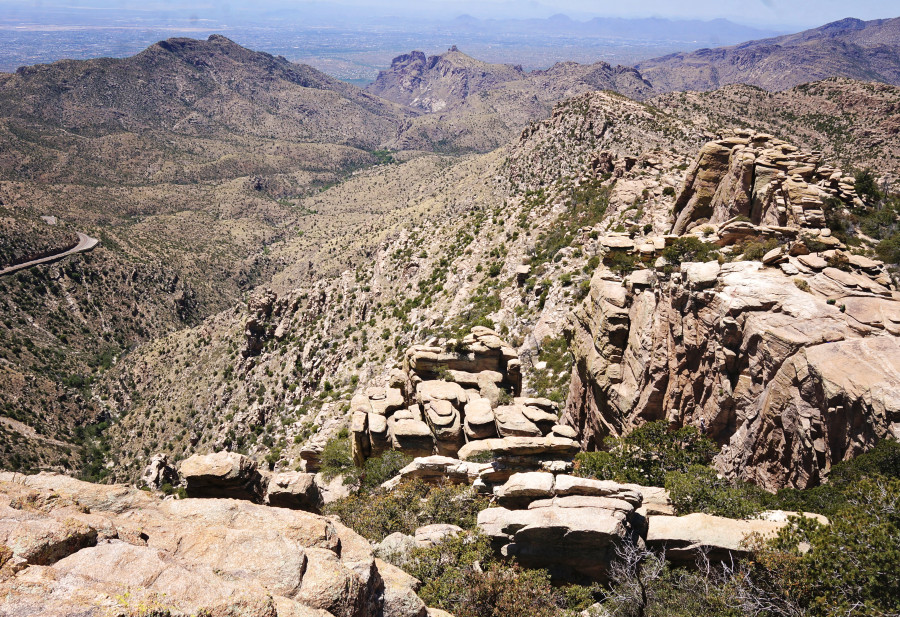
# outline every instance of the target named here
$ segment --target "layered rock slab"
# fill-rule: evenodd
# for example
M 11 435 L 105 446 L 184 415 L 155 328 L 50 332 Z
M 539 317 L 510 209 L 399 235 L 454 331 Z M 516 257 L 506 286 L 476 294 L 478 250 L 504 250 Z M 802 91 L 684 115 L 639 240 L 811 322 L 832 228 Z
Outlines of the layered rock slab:
M 550 473 L 533 472 L 514 475 L 496 492 L 501 504 L 509 507 L 488 508 L 479 513 L 478 524 L 482 532 L 489 536 L 502 554 L 514 557 L 528 567 L 548 568 L 552 574 L 560 578 L 606 580 L 608 568 L 620 543 L 634 540 L 635 525 L 638 521 L 635 512 L 642 500 L 640 493 L 612 482 L 606 483 Z
M 894 334 L 891 317 L 900 302 L 861 271 L 830 279 L 824 271 L 793 277 L 755 261 L 715 264 L 715 277 L 688 276 L 698 268 L 688 263 L 653 287 L 624 287 L 618 277 L 601 268 L 593 275 L 589 296 L 574 312 L 570 323 L 575 360 L 564 422 L 577 430 L 582 448 L 599 448 L 607 435 L 622 435 L 644 422 L 664 419 L 677 426 L 694 425 L 724 446 L 716 465 L 727 475 L 751 480 L 771 490 L 790 485 L 801 488 L 821 483 L 833 464 L 845 460 L 900 432 L 900 339 Z M 795 279 L 806 281 L 809 287 L 798 285 Z
M 56 542 L 56 551 L 40 559 L 28 558 L 27 552 L 21 552 L 14 568 L 0 570 L 0 610 L 17 614 L 76 615 L 102 615 L 125 608 L 152 607 L 178 614 L 195 614 L 203 609 L 214 615 L 239 613 L 248 616 L 302 615 L 362 617 L 379 614 L 422 615 L 425 605 L 417 604 L 402 587 L 405 579 L 392 573 L 391 593 L 386 593 L 384 580 L 368 542 L 342 525 L 313 514 L 228 499 L 160 500 L 144 492 L 123 486 L 93 485 L 55 474 L 28 476 L 1 474 L 0 479 L 0 521 L 24 517 L 49 532 L 63 524 L 74 530 L 90 530 L 86 540 Z M 385 597 L 403 597 L 394 610 L 385 604 Z M 21 510 L 25 502 L 45 504 L 41 508 Z

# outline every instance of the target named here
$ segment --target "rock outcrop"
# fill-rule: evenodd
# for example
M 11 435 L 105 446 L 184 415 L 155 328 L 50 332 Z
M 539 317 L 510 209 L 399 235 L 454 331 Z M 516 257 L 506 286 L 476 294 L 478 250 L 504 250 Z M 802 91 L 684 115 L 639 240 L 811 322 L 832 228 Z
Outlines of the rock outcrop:
M 265 495 L 265 482 L 257 467 L 256 462 L 245 456 L 237 453 L 223 451 L 205 455 L 193 455 L 181 463 L 180 471 L 189 497 L 224 498 L 244 499 L 260 503 Z
M 744 478 L 772 490 L 783 486 L 806 487 L 820 483 L 833 464 L 864 452 L 880 439 L 900 435 L 900 297 L 874 278 L 871 260 L 842 263 L 843 270 L 830 266 L 823 257 L 783 255 L 783 264 L 769 268 L 758 262 L 685 263 L 671 275 L 649 272 L 641 279 L 650 284 L 630 284 L 602 267 L 593 276 L 589 295 L 572 316 L 570 330 L 575 361 L 564 421 L 578 431 L 583 448 L 599 448 L 606 435 L 620 435 L 643 422 L 664 419 L 675 425 L 695 425 L 724 447 L 716 464 L 727 476 Z M 836 250 L 825 254 L 835 263 Z
M 481 531 L 491 538 L 496 550 L 529 566 L 548 569 L 554 577 L 565 580 L 593 579 L 606 580 L 611 561 L 617 558 L 617 552 L 628 545 L 642 545 L 664 554 L 666 559 L 685 566 L 694 566 L 702 556 L 711 562 L 733 563 L 733 559 L 748 555 L 754 540 L 771 538 L 801 513 L 768 511 L 753 519 L 732 519 L 697 513 L 677 517 L 665 489 L 547 473 L 518 473 L 494 491 L 501 507 L 488 508 L 478 515 L 478 525 Z M 828 519 L 820 515 L 803 513 L 823 524 L 829 524 Z M 390 546 L 398 546 L 395 538 Z
M 321 617 L 425 616 L 426 608 L 414 592 L 418 582 L 401 571 L 375 558 L 367 541 L 339 523 L 309 513 L 269 507 L 231 499 L 161 500 L 143 491 L 119 485 L 94 485 L 51 473 L 34 476 L 0 473 L 0 539 L 5 553 L 0 574 L 0 613 L 82 616 L 145 612 L 178 615 L 197 614 L 272 617 L 279 615 L 314 615 Z
M 684 185 L 675 205 L 676 220 L 672 233 L 680 235 L 703 223 L 721 224 L 735 217 L 744 217 L 753 224 L 783 227 L 812 228 L 825 228 L 825 201 L 835 199 L 844 204 L 863 206 L 854 188 L 854 178 L 833 167 L 823 164 L 818 154 L 804 152 L 792 145 L 770 135 L 740 128 L 731 134 L 703 146 L 685 178 Z
M 515 351 L 492 330 L 475 326 L 470 334 L 459 341 L 449 341 L 443 347 L 416 345 L 406 351 L 403 371 L 394 371 L 387 387 L 371 387 L 351 400 L 351 423 L 353 457 L 358 464 L 389 449 L 396 449 L 416 457 L 428 457 L 433 454 L 453 458 L 467 459 L 481 452 L 491 451 L 497 456 L 545 455 L 557 459 L 571 458 L 578 446 L 572 439 L 555 434 L 555 430 L 567 430 L 557 426 L 559 412 L 557 405 L 548 399 L 520 397 L 522 377 L 520 361 Z
M 316 482 L 316 475 L 311 473 L 295 472 L 280 472 L 269 479 L 265 496 L 265 503 L 272 506 L 303 510 L 317 513 L 322 503 L 322 497 L 319 487 Z
M 588 578 L 603 581 L 607 576 L 607 570 L 616 553 L 619 543 L 636 541 L 636 531 L 642 521 L 635 511 L 641 505 L 642 497 L 640 493 L 620 484 L 541 472 L 515 474 L 496 492 L 503 507 L 489 508 L 479 513 L 478 524 L 481 531 L 490 537 L 502 554 L 515 557 L 522 565 L 549 569 L 554 576 L 569 579 Z
M 663 550 L 667 560 L 688 565 L 694 564 L 702 552 L 711 562 L 727 562 L 733 557 L 743 557 L 751 551 L 753 541 L 771 539 L 787 524 L 791 516 L 801 516 L 799 512 L 766 511 L 757 518 L 748 520 L 732 519 L 700 513 L 695 513 L 683 516 L 651 516 L 647 521 L 646 546 L 653 550 Z M 802 516 L 814 518 L 821 524 L 829 524 L 828 519 L 820 515 L 806 513 Z
M 163 485 L 168 484 L 173 486 L 179 482 L 179 477 L 177 471 L 174 466 L 169 463 L 167 455 L 163 453 L 158 453 L 153 456 L 142 474 L 141 479 L 144 485 L 153 490 L 159 490 Z

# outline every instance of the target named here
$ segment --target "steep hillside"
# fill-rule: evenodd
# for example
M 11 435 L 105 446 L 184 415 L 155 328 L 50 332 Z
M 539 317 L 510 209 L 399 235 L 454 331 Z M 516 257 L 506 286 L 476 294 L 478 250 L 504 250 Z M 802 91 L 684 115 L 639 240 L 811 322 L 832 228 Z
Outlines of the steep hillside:
M 159 129 L 199 137 L 229 131 L 242 135 L 348 145 L 372 149 L 393 132 L 403 113 L 388 103 L 304 65 L 295 65 L 264 53 L 248 50 L 221 36 L 215 34 L 206 41 L 174 39 L 163 41 L 130 58 L 69 61 L 20 68 L 16 73 L 0 76 L 0 111 L 3 117 L 50 124 L 82 136 Z
M 291 290 L 292 272 L 306 264 L 290 264 L 273 278 L 278 293 L 257 291 L 247 305 L 217 315 L 197 327 L 140 347 L 108 374 L 99 389 L 115 422 L 108 434 L 113 478 L 135 478 L 155 450 L 175 457 L 230 446 L 289 469 L 303 464 L 305 444 L 310 457 L 345 423 L 350 397 L 369 383 L 383 383 L 411 343 L 460 335 L 474 324 L 495 327 L 516 344 L 523 358 L 524 392 L 564 399 L 569 372 L 561 336 L 566 314 L 583 295 L 594 263 L 580 230 L 583 226 L 647 226 L 661 234 L 670 223 L 663 214 L 674 205 L 674 187 L 680 183 L 690 154 L 705 137 L 696 127 L 618 95 L 594 92 L 559 105 L 551 121 L 535 125 L 507 150 L 460 160 L 425 159 L 374 169 L 320 195 L 341 202 L 351 194 L 373 197 L 400 191 L 385 208 L 406 213 L 382 238 L 374 234 L 368 259 L 336 278 Z M 337 252 L 357 246 L 366 234 L 361 230 L 328 248 Z M 272 245 L 272 256 L 291 249 Z
M 429 112 L 439 112 L 458 105 L 469 96 L 492 89 L 505 82 L 522 79 L 524 75 L 522 68 L 501 64 L 490 64 L 475 59 L 461 52 L 454 46 L 443 54 L 427 57 L 420 50 L 394 58 L 389 69 L 381 72 L 367 90 L 384 98 L 414 108 Z
M 636 67 L 657 92 L 693 90 L 714 90 L 726 85 L 739 83 L 757 86 L 772 91 L 784 90 L 800 84 L 837 76 L 900 85 L 900 18 L 864 22 L 849 18 L 795 34 L 743 43 L 739 45 L 674 54 L 639 63 Z
M 651 100 L 653 104 L 671 113 L 710 127 L 739 126 L 761 128 L 812 150 L 822 151 L 829 159 L 851 168 L 870 168 L 882 176 L 895 182 L 898 178 L 897 160 L 900 154 L 897 136 L 900 132 L 900 87 L 884 84 L 858 81 L 842 78 L 831 78 L 824 81 L 801 85 L 781 92 L 768 92 L 752 86 L 732 85 L 710 93 L 687 92 L 662 95 Z
M 100 422 L 105 417 L 90 393 L 90 383 L 131 346 L 185 327 L 229 306 L 275 270 L 265 246 L 285 237 L 297 238 L 333 214 L 302 205 L 302 199 L 379 160 L 373 153 L 411 113 L 306 67 L 243 48 L 220 36 L 204 41 L 177 39 L 164 41 L 131 58 L 60 62 L 0 75 L 0 198 L 4 231 L 2 245 L 4 265 L 68 245 L 77 231 L 101 240 L 91 255 L 77 255 L 1 278 L 5 324 L 0 351 L 4 359 L 2 401 L 10 445 L 4 447 L 3 461 L 16 468 L 79 467 L 81 435 L 73 428 Z M 364 209 L 349 220 L 379 220 Z M 315 265 L 334 272 L 328 259 L 316 259 Z M 318 275 L 315 268 L 303 271 L 307 281 Z M 53 227 L 43 222 L 41 216 L 57 222 Z
M 615 67 L 603 62 L 587 65 L 570 62 L 559 63 L 547 70 L 525 73 L 518 67 L 483 63 L 453 49 L 443 54 L 426 58 L 419 51 L 396 58 L 390 69 L 381 73 L 368 90 L 423 112 L 407 124 L 391 145 L 395 150 L 420 149 L 442 151 L 488 151 L 507 144 L 530 122 L 546 117 L 556 102 L 587 92 L 599 90 L 614 90 L 635 98 L 642 98 L 650 94 L 650 87 L 633 68 L 619 66 Z

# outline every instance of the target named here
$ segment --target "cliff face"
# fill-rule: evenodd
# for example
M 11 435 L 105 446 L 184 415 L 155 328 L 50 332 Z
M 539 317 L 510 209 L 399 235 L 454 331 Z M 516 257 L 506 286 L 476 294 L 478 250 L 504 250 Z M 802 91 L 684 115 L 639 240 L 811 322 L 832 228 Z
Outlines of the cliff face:
M 571 316 L 569 329 L 575 361 L 564 422 L 577 429 L 584 448 L 600 448 L 606 435 L 620 435 L 647 421 L 665 419 L 675 426 L 695 425 L 723 446 L 716 463 L 723 474 L 752 481 L 768 489 L 815 486 L 826 477 L 832 465 L 862 453 L 884 438 L 900 436 L 900 298 L 882 264 L 861 254 L 862 246 L 850 250 L 826 228 L 826 209 L 844 216 L 867 209 L 853 188 L 853 178 L 788 144 L 750 131 L 739 131 L 702 147 L 673 209 L 673 234 L 660 239 L 667 246 L 692 242 L 711 250 L 703 263 L 666 263 L 667 249 L 652 267 L 621 277 L 603 266 L 594 274 L 587 297 Z M 631 250 L 633 259 L 644 256 L 643 244 L 618 235 L 599 239 L 611 252 Z
M 750 480 L 770 489 L 786 486 L 806 487 L 820 482 L 833 464 L 860 454 L 881 438 L 900 435 L 900 303 L 865 275 L 832 269 L 801 275 L 811 290 L 803 291 L 784 271 L 763 267 L 759 262 L 710 263 L 686 264 L 669 278 L 630 275 L 623 283 L 605 269 L 595 273 L 588 298 L 574 313 L 571 326 L 575 361 L 565 421 L 579 430 L 584 448 L 596 449 L 607 434 L 619 434 L 646 421 L 665 419 L 676 425 L 695 425 L 724 446 L 717 466 L 729 476 Z

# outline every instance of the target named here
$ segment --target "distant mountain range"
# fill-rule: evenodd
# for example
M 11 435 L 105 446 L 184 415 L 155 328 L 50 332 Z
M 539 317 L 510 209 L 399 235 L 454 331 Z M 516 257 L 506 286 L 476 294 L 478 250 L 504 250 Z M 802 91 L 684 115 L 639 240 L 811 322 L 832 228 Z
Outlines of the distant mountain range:
M 472 59 L 454 48 L 444 54 L 427 57 L 420 51 L 396 57 L 389 70 L 382 71 L 368 90 L 374 94 L 420 111 L 447 113 L 460 105 L 471 104 L 473 95 L 494 96 L 502 83 L 502 90 L 524 99 L 551 103 L 585 89 L 611 89 L 633 98 L 644 99 L 666 92 L 690 90 L 713 90 L 729 84 L 742 83 L 776 91 L 831 77 L 841 77 L 900 85 L 900 18 L 869 21 L 846 19 L 804 32 L 743 43 L 734 46 L 672 54 L 640 63 L 636 67 L 612 66 L 601 61 L 595 64 L 559 63 L 545 71 L 524 72 L 520 67 L 482 62 Z M 629 24 L 643 23 L 632 31 L 649 31 L 654 23 L 663 29 L 672 23 L 664 20 L 593 20 L 583 25 L 560 16 L 550 20 L 521 20 L 522 24 L 552 24 L 556 28 L 622 28 L 620 35 L 628 36 Z M 469 18 L 460 18 L 461 23 L 481 28 L 487 23 Z M 683 22 L 694 27 L 702 27 L 711 22 Z
M 728 84 L 742 83 L 776 91 L 825 78 L 838 76 L 900 85 L 900 18 L 866 21 L 849 18 L 799 33 L 748 42 L 733 46 L 714 49 L 703 49 L 689 53 L 677 53 L 639 63 L 636 67 L 658 92 L 685 90 L 712 90 Z
M 517 33 L 529 33 L 533 35 L 543 35 L 576 36 L 661 42 L 693 42 L 718 45 L 771 36 L 778 32 L 741 25 L 725 19 L 703 20 L 673 20 L 661 18 L 595 18 L 585 21 L 574 20 L 562 13 L 545 19 L 493 19 L 481 20 L 468 15 L 463 15 L 454 20 L 454 26 L 462 32 L 478 32 L 488 34 L 500 32 Z

